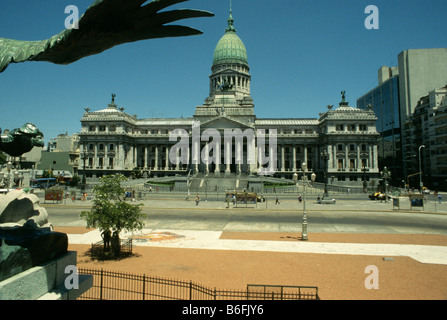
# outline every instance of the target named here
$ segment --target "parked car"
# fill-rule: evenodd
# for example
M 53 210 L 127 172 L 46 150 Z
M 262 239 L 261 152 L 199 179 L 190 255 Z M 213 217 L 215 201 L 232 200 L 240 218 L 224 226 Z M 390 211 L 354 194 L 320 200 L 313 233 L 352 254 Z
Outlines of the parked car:
M 386 195 L 380 192 L 375 192 L 377 193 L 374 193 L 368 196 L 372 200 L 387 200 L 387 198 L 390 199 L 390 196 L 386 196 Z

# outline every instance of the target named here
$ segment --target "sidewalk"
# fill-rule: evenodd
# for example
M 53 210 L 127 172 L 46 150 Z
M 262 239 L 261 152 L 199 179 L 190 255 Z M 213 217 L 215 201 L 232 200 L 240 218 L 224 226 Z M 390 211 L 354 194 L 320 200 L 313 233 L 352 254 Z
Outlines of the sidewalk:
M 123 260 L 103 262 L 91 260 L 87 252 L 93 242 L 101 241 L 99 230 L 89 230 L 79 227 L 55 227 L 56 231 L 67 232 L 69 239 L 69 249 L 78 251 L 78 266 L 152 275 L 177 279 L 190 280 L 211 287 L 235 289 L 244 289 L 247 284 L 292 285 L 303 285 L 318 286 L 321 299 L 447 299 L 447 235 L 410 234 L 310 233 L 308 241 L 299 241 L 300 233 L 272 232 L 239 232 L 219 231 L 146 228 L 134 234 L 122 234 L 123 238 L 134 237 L 134 256 Z M 225 202 L 201 201 L 197 207 L 194 200 L 187 201 L 176 198 L 155 198 L 135 203 L 143 203 L 146 208 L 179 209 L 189 212 L 212 210 L 235 211 L 231 203 L 228 210 Z M 340 200 L 334 205 L 322 205 L 309 201 L 305 202 L 307 211 L 338 211 L 393 212 L 392 203 L 368 200 Z M 280 200 L 280 206 L 273 202 L 259 203 L 257 207 L 239 209 L 253 211 L 301 211 L 303 206 L 293 199 Z M 365 289 L 365 268 L 371 265 L 377 266 L 379 271 L 380 290 Z M 75 201 L 67 200 L 66 204 L 45 204 L 50 206 L 89 207 L 92 201 Z M 445 204 L 436 207 L 437 216 L 447 214 Z M 407 210 L 417 214 L 434 214 L 427 205 L 426 211 Z
M 206 209 L 239 209 L 250 210 L 254 209 L 259 210 L 274 210 L 278 211 L 285 210 L 302 210 L 303 204 L 291 197 L 280 199 L 280 204 L 275 204 L 274 197 L 268 197 L 266 202 L 259 202 L 255 204 L 240 204 L 234 205 L 221 200 L 216 202 L 215 197 L 210 195 L 206 201 L 202 195 L 201 201 L 196 206 L 193 195 L 186 201 L 184 195 L 178 194 L 158 194 L 154 193 L 150 199 L 138 200 L 131 202 L 137 204 L 141 203 L 147 208 L 195 209 L 199 210 Z M 381 202 L 377 200 L 360 199 L 344 200 L 337 200 L 335 204 L 316 204 L 316 198 L 313 197 L 306 200 L 306 210 L 311 211 L 347 211 L 380 212 L 411 212 L 431 214 L 443 214 L 447 215 L 447 203 L 444 202 L 439 205 L 438 201 L 430 200 L 421 207 L 411 207 L 409 200 L 400 202 L 400 208 L 393 208 L 393 201 Z M 40 196 L 40 203 L 44 205 L 48 205 L 84 207 L 90 207 L 92 204 L 92 200 L 85 200 L 87 201 L 66 199 L 60 203 L 49 201 L 45 202 Z
M 446 241 L 445 246 L 433 245 L 395 244 L 359 243 L 331 243 L 307 241 L 283 241 L 251 240 L 243 239 L 239 240 L 227 239 L 221 239 L 222 231 L 178 230 L 169 230 L 145 229 L 135 234 L 123 234 L 122 238 L 136 237 L 141 239 L 132 241 L 135 246 L 142 246 L 168 248 L 192 249 L 247 251 L 283 252 L 296 253 L 344 254 L 355 255 L 392 256 L 405 256 L 410 257 L 422 263 L 440 264 L 447 265 L 447 243 Z M 96 229 L 84 234 L 68 234 L 70 244 L 91 244 L 102 240 L 99 230 Z M 179 236 L 178 238 L 159 241 L 154 241 L 150 239 L 150 235 L 164 234 L 162 233 L 173 233 Z M 447 235 L 444 239 L 447 241 Z

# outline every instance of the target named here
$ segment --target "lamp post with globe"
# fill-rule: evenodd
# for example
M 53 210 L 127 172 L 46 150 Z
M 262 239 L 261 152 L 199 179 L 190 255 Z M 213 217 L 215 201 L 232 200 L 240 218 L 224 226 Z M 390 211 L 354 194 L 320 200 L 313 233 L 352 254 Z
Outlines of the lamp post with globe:
M 306 163 L 303 163 L 302 166 L 303 175 L 301 180 L 303 185 L 303 212 L 302 227 L 301 240 L 305 241 L 308 240 L 308 227 L 306 211 L 306 187 L 309 183 L 309 181 L 307 175 L 308 172 Z M 312 172 L 311 176 L 310 174 L 312 184 L 314 182 L 316 178 L 316 174 Z

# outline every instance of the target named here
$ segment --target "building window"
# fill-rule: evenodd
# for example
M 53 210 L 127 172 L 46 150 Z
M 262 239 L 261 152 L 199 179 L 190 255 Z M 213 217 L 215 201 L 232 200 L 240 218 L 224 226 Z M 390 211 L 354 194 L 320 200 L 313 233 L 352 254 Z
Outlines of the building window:
M 348 131 L 354 132 L 355 130 L 356 132 L 356 125 L 349 125 L 348 127 Z
M 114 163 L 113 164 L 114 160 L 111 156 L 109 159 L 109 168 L 112 169 L 113 169 Z
M 110 144 L 109 147 L 109 151 L 113 151 L 114 149 L 114 144 Z
M 359 130 L 362 131 L 367 131 L 367 126 L 365 125 L 359 125 Z
M 350 144 L 350 151 L 355 151 L 355 145 L 354 144 Z
M 95 132 L 96 131 L 96 127 L 94 126 L 89 126 L 89 132 Z
M 338 159 L 338 169 L 341 169 L 339 170 L 343 169 L 344 165 L 343 167 L 343 159 Z
M 336 125 L 336 131 L 344 131 L 344 125 L 342 124 L 340 125 Z
M 343 151 L 343 145 L 342 144 L 338 144 L 337 147 L 338 151 Z
M 367 166 L 367 159 L 362 159 L 362 168 L 366 168 Z
M 106 130 L 106 126 L 104 125 L 100 125 L 99 128 L 100 133 L 101 132 L 105 132 Z
M 99 150 L 104 150 L 104 144 L 99 144 Z
M 89 144 L 89 151 L 93 151 L 94 149 L 94 144 Z

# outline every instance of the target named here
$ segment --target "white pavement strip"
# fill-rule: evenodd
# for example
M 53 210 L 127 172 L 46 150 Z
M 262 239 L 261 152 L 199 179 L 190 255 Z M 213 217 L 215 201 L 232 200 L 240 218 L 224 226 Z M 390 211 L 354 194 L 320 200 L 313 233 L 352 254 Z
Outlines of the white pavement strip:
M 413 245 L 389 244 L 370 244 L 348 243 L 324 243 L 320 242 L 284 241 L 242 240 L 237 240 L 219 239 L 222 231 L 175 230 L 144 229 L 141 231 L 132 235 L 134 236 L 146 235 L 153 233 L 171 232 L 183 237 L 170 240 L 152 241 L 133 240 L 133 244 L 137 246 L 195 249 L 224 250 L 261 251 L 272 252 L 310 253 L 333 254 L 367 255 L 380 256 L 408 256 L 422 263 L 439 264 L 447 265 L 447 246 Z M 70 244 L 90 244 L 102 240 L 100 233 L 97 229 L 84 234 L 69 234 L 68 239 Z M 122 238 L 132 237 L 131 233 L 121 235 Z

